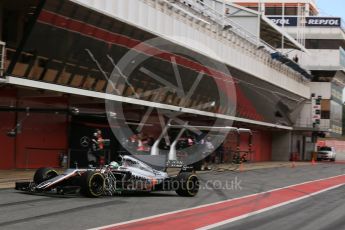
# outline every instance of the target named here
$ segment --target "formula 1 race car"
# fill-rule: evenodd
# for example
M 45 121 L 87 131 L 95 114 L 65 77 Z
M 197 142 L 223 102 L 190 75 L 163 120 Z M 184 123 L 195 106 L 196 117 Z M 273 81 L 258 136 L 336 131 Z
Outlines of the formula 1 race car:
M 99 168 L 79 169 L 68 169 L 63 173 L 59 175 L 53 168 L 41 168 L 36 171 L 32 182 L 16 182 L 15 189 L 33 193 L 47 193 L 64 194 L 79 193 L 88 197 L 99 197 L 105 195 L 110 196 L 127 192 L 139 191 L 143 192 L 162 191 L 175 191 L 179 196 L 193 197 L 198 193 L 199 187 L 199 182 L 198 178 L 193 172 L 192 168 L 184 166 L 182 162 L 176 161 L 167 161 L 167 169 L 175 169 L 175 174 L 173 175 L 167 171 L 158 171 L 141 161 L 131 156 L 123 156 L 120 165 L 116 162 L 112 162 L 108 165 Z

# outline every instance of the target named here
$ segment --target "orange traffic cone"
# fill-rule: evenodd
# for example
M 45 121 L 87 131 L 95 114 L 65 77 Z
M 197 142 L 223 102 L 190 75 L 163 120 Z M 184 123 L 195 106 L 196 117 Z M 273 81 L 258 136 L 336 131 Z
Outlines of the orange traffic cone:
M 311 162 L 312 166 L 316 165 L 315 159 L 313 157 Z
M 244 171 L 244 167 L 242 161 L 240 164 L 239 171 L 242 172 Z
M 292 161 L 291 168 L 295 168 L 296 166 L 295 161 Z

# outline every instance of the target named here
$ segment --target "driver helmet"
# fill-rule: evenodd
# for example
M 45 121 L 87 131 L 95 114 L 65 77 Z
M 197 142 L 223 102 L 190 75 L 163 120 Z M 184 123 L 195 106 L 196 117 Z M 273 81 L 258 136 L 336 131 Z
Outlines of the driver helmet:
M 110 162 L 109 166 L 112 168 L 118 168 L 119 166 L 119 164 L 117 162 L 113 161 L 111 162 Z

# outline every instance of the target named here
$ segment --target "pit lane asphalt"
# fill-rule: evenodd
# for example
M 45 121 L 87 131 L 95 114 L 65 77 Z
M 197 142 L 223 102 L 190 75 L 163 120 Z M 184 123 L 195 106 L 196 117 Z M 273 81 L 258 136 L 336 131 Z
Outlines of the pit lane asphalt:
M 78 196 L 62 197 L 56 197 L 31 195 L 10 189 L 0 190 L 0 229 L 84 229 L 102 226 L 163 213 L 210 203 L 261 192 L 303 182 L 345 174 L 345 164 L 324 163 L 313 166 L 302 166 L 294 168 L 280 168 L 266 169 L 238 172 L 228 172 L 218 173 L 212 172 L 200 174 L 202 188 L 197 196 L 193 198 L 178 197 L 174 192 L 163 192 L 147 194 L 140 194 L 92 199 Z M 342 187 L 319 195 L 312 199 L 312 206 L 305 200 L 279 208 L 281 215 L 274 210 L 241 220 L 241 224 L 249 224 L 247 229 L 256 229 L 261 225 L 266 226 L 261 229 L 294 229 L 279 227 L 281 223 L 290 223 L 295 218 L 308 224 L 312 221 L 320 220 L 316 216 L 323 214 L 321 210 L 325 208 L 325 214 L 333 208 L 339 208 L 341 212 L 338 216 L 344 213 L 345 206 L 343 202 L 345 194 Z M 221 228 L 223 229 L 239 229 L 238 221 Z M 314 219 L 307 218 L 305 222 L 303 220 L 309 212 L 314 214 Z M 241 181 L 238 187 L 231 186 L 231 181 Z M 314 228 L 308 229 L 317 229 L 317 221 Z M 305 210 L 303 205 L 308 205 Z
M 284 206 L 256 215 L 228 224 L 213 229 L 226 230 L 230 229 L 243 230 L 265 230 L 269 229 L 290 230 L 345 230 L 345 202 L 344 204 L 345 196 L 345 186 L 338 187 L 339 188 L 325 192 L 309 198 Z

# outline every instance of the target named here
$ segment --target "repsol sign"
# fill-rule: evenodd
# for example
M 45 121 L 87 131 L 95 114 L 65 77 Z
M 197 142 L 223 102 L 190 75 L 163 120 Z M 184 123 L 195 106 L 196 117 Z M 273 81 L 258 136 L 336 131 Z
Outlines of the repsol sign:
M 297 18 L 295 17 L 284 17 L 286 18 L 278 17 L 270 17 L 269 19 L 277 25 L 280 26 L 297 26 Z
M 327 17 L 306 17 L 305 22 L 305 26 L 310 27 L 340 27 L 341 25 L 341 18 Z M 268 18 L 277 25 L 280 26 L 297 26 L 298 24 L 298 18 L 296 17 L 270 17 Z M 301 20 L 300 23 L 302 23 Z
M 335 18 L 313 17 L 307 17 L 306 26 L 316 26 L 321 27 L 319 26 L 336 27 L 340 27 L 341 25 L 341 19 L 339 18 Z

